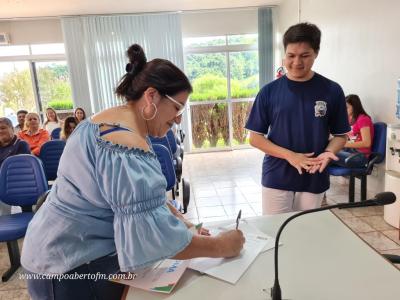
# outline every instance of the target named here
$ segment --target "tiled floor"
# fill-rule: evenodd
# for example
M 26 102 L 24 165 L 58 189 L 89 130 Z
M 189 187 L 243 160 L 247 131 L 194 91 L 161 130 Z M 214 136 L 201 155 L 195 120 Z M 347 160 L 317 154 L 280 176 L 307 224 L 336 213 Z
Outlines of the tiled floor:
M 194 222 L 205 222 L 224 219 L 235 218 L 240 208 L 243 216 L 252 216 L 261 215 L 261 189 L 260 185 L 261 167 L 263 156 L 261 152 L 253 149 L 247 149 L 228 152 L 222 152 L 186 155 L 184 159 L 184 177 L 189 178 L 191 186 L 191 206 L 186 216 Z M 384 253 L 400 254 L 400 246 L 399 231 L 386 223 L 383 219 L 383 207 L 368 207 L 343 210 L 334 210 L 335 214 L 357 234 L 365 241 L 379 252 Z M 348 186 L 344 178 L 331 177 L 331 189 L 327 193 L 327 204 L 331 204 L 343 202 L 348 202 Z M 360 199 L 360 187 L 356 185 L 356 199 Z M 377 192 L 368 190 L 368 196 L 373 197 Z
M 260 183 L 262 155 L 259 151 L 251 149 L 199 154 L 185 154 L 183 176 L 190 181 L 191 189 L 191 204 L 186 217 L 196 223 L 235 218 L 239 209 L 242 209 L 242 217 L 261 215 L 261 188 Z M 333 210 L 336 215 L 364 240 L 379 252 L 384 253 L 400 254 L 399 230 L 392 227 L 383 220 L 383 207 L 371 207 L 369 208 L 359 208 L 348 210 Z M 29 299 L 24 281 L 19 279 L 16 273 L 8 283 L 0 283 L 0 300 L 21 299 Z M 327 203 L 347 202 L 347 185 L 339 178 L 332 178 L 331 188 L 327 193 Z M 0 273 L 2 274 L 8 266 L 8 256 L 6 247 L 3 242 L 0 246 Z M 376 192 L 368 191 L 368 196 L 373 196 Z M 356 193 L 356 200 L 360 195 Z

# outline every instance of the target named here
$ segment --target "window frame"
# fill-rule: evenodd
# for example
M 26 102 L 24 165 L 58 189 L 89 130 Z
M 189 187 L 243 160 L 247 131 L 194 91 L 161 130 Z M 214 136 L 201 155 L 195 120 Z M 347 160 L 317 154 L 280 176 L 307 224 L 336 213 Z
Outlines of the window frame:
M 30 54 L 29 55 L 7 56 L 0 56 L 0 62 L 18 62 L 23 61 L 28 63 L 29 67 L 32 85 L 36 109 L 41 117 L 43 123 L 44 119 L 44 111 L 42 105 L 41 99 L 40 98 L 39 87 L 36 70 L 36 63 L 45 62 L 54 62 L 63 61 L 67 62 L 67 58 L 65 53 L 63 54 L 38 54 L 34 55 L 32 52 L 31 45 L 28 45 Z
M 228 149 L 232 150 L 233 149 L 249 148 L 250 145 L 233 146 L 233 129 L 232 120 L 233 118 L 232 103 L 245 102 L 253 102 L 256 97 L 237 99 L 232 99 L 231 90 L 230 54 L 235 52 L 254 51 L 258 51 L 258 43 L 250 44 L 240 44 L 228 45 L 228 37 L 234 35 L 241 35 L 239 34 L 225 34 L 225 45 L 203 46 L 191 47 L 187 46 L 183 48 L 184 64 L 186 67 L 187 55 L 194 54 L 198 54 L 221 53 L 225 54 L 226 59 L 227 77 L 227 98 L 222 100 L 196 101 L 188 101 L 187 110 L 185 110 L 189 113 L 188 120 L 188 124 L 185 125 L 188 129 L 188 136 L 190 141 L 189 146 L 189 151 L 192 152 L 192 138 L 190 108 L 191 106 L 218 103 L 225 103 L 228 105 L 229 137 L 230 144 L 225 147 L 208 149 L 196 149 L 195 152 L 223 151 Z M 195 38 L 188 36 L 184 38 Z M 249 33 L 251 34 L 259 34 L 257 33 Z M 203 36 L 207 38 L 211 36 Z M 244 34 L 250 34 L 248 33 L 241 33 Z

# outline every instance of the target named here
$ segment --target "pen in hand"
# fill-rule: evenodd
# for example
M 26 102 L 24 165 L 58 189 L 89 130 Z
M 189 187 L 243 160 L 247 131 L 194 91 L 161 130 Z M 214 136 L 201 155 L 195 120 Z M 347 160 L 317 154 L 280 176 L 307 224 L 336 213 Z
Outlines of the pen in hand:
M 241 211 L 240 209 L 236 220 L 236 230 L 238 230 L 239 222 L 241 218 Z

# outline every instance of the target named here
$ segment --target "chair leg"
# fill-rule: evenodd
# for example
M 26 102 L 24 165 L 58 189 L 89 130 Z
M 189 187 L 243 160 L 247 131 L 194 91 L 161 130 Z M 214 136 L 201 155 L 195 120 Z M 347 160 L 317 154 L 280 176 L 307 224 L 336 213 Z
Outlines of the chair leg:
M 361 201 L 362 201 L 366 200 L 367 196 L 366 198 L 367 190 L 367 177 L 368 176 L 365 175 L 361 176 Z
M 175 187 L 176 189 L 176 196 L 179 196 L 179 182 L 177 179 Z
M 354 176 L 350 176 L 349 189 L 349 203 L 353 203 L 355 198 L 355 178 Z
M 175 200 L 176 198 L 175 194 L 176 194 L 175 188 L 173 187 L 171 191 L 172 195 L 172 199 Z
M 8 281 L 13 274 L 17 271 L 20 266 L 20 254 L 17 240 L 13 241 L 11 241 L 7 242 L 7 246 L 11 265 L 9 269 L 2 275 L 2 282 L 4 282 Z

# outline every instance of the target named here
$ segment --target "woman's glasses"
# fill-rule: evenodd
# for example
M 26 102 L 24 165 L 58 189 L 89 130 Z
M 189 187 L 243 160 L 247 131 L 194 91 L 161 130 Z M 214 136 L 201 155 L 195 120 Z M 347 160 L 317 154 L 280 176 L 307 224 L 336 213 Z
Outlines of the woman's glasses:
M 179 106 L 179 109 L 176 115 L 177 117 L 183 114 L 183 113 L 185 109 L 185 105 L 182 104 L 170 96 L 169 95 L 165 95 L 165 97 L 174 103 Z

